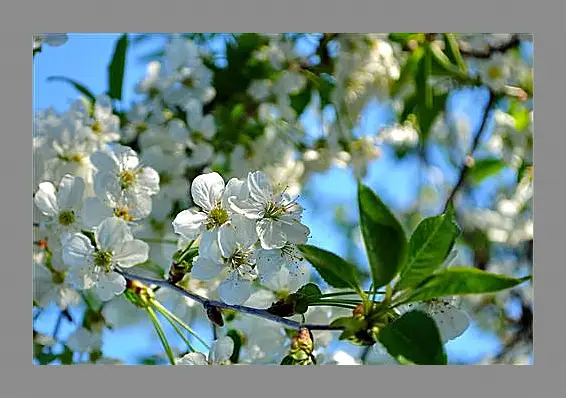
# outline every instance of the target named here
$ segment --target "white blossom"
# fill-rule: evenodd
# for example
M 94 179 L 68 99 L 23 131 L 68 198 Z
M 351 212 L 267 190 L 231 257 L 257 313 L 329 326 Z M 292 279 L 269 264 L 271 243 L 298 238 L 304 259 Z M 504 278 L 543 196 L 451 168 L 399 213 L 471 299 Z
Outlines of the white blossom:
M 96 247 L 92 244 L 89 238 L 81 233 L 72 234 L 63 244 L 63 260 L 69 267 L 69 276 L 75 286 L 79 289 L 88 289 L 92 288 L 101 300 L 107 301 L 116 295 L 120 295 L 126 288 L 126 279 L 114 269 L 116 265 L 123 268 L 128 268 L 147 261 L 149 248 L 145 242 L 134 239 L 129 227 L 124 221 L 118 218 L 112 217 L 104 220 L 96 229 L 94 234 Z
M 234 343 L 231 337 L 227 336 L 215 340 L 211 346 L 208 358 L 203 354 L 199 352 L 192 352 L 185 355 L 176 361 L 176 365 L 227 365 L 231 364 L 230 359 L 234 349 Z

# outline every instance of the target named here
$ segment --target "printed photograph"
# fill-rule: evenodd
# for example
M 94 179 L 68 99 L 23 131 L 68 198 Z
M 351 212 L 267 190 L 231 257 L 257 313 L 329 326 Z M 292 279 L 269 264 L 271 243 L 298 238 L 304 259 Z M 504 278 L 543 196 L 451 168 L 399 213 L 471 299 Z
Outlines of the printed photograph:
M 33 35 L 33 246 L 33 365 L 111 364 L 116 365 L 484 365 L 533 363 L 533 190 L 534 34 L 520 33 L 44 33 Z

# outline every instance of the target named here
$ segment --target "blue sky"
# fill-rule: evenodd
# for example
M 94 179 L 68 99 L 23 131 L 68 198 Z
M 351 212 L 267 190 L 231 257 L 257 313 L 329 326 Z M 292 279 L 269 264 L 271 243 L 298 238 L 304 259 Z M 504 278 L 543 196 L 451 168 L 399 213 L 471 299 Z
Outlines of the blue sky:
M 58 110 L 65 110 L 70 103 L 78 97 L 74 88 L 64 82 L 46 82 L 49 76 L 65 76 L 83 84 L 96 94 L 103 92 L 107 85 L 107 66 L 119 34 L 70 34 L 67 44 L 57 48 L 46 46 L 34 59 L 34 110 L 52 106 Z M 334 207 L 344 205 L 355 218 L 356 210 L 356 184 L 349 169 L 334 169 L 329 172 L 314 176 L 311 185 L 322 206 L 306 201 L 305 222 L 311 229 L 311 243 L 343 255 L 347 248 L 341 231 L 333 221 Z M 386 150 L 384 155 L 371 166 L 364 182 L 371 186 L 396 212 L 405 209 L 413 201 L 416 193 L 415 172 L 419 166 L 415 159 L 407 158 L 399 161 Z M 161 346 L 148 322 L 143 326 L 107 333 L 103 349 L 106 355 L 120 358 L 132 364 L 139 355 L 160 352 Z M 501 344 L 496 337 L 472 325 L 463 336 L 447 344 L 447 350 L 450 360 L 461 362 L 475 362 L 485 355 L 497 351 Z M 145 65 L 137 60 L 161 42 L 156 40 L 136 46 L 131 46 L 128 54 L 124 87 L 124 106 L 135 99 L 133 87 L 145 74 Z M 485 101 L 481 92 L 465 92 L 454 97 L 450 105 L 452 113 L 467 113 L 473 131 L 477 125 L 482 108 L 476 105 L 478 101 Z M 363 123 L 363 131 L 375 131 L 391 117 L 386 108 L 376 103 L 369 107 Z M 53 330 L 56 312 L 52 309 L 40 317 L 37 329 L 49 334 Z M 202 325 L 201 330 L 205 339 L 210 337 L 210 326 Z M 64 324 L 61 336 L 65 337 L 70 331 L 69 325 Z M 307 118 L 305 122 L 309 130 L 317 125 Z M 448 174 L 446 178 L 453 182 L 455 175 Z

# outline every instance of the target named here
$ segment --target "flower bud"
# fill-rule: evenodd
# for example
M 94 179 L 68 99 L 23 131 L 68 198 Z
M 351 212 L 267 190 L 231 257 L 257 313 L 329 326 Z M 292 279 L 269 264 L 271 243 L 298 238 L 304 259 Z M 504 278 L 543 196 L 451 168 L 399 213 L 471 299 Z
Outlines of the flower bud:
M 206 310 L 207 315 L 210 321 L 220 327 L 224 326 L 224 322 L 221 311 L 216 307 L 205 303 L 204 306 Z

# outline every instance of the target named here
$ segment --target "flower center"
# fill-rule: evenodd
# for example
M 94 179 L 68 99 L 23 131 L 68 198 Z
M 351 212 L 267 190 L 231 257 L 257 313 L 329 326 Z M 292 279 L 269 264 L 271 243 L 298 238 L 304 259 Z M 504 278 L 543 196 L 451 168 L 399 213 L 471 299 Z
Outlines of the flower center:
M 183 86 L 187 87 L 188 88 L 192 88 L 195 86 L 195 82 L 193 78 L 191 77 L 185 77 L 181 82 Z
M 59 213 L 59 222 L 61 225 L 68 226 L 74 223 L 76 219 L 74 211 L 70 210 L 65 210 Z
M 126 189 L 130 187 L 135 183 L 136 177 L 135 173 L 133 171 L 129 170 L 124 170 L 119 174 L 120 184 L 122 189 Z
M 203 141 L 204 139 L 204 134 L 199 131 L 195 131 L 191 133 L 191 138 L 196 142 Z
M 141 134 L 147 131 L 148 129 L 148 125 L 144 122 L 140 122 L 135 125 L 135 130 L 137 134 Z
M 501 68 L 499 66 L 495 65 L 493 66 L 491 66 L 488 70 L 488 76 L 492 79 L 497 79 L 501 78 L 502 74 Z
M 108 251 L 97 250 L 94 254 L 94 264 L 99 267 L 103 268 L 106 273 L 110 272 L 111 268 L 112 260 L 112 252 Z
M 148 96 L 153 99 L 154 98 L 158 96 L 160 92 L 159 91 L 157 88 L 153 87 L 151 87 L 148 91 Z
M 252 253 L 252 250 L 246 250 L 239 248 L 232 254 L 232 255 L 228 260 L 228 265 L 229 265 L 231 269 L 235 270 L 239 268 L 241 266 L 249 263 L 249 258 Z
M 264 217 L 276 220 L 282 215 L 285 213 L 286 209 L 272 201 L 269 201 L 266 205 L 264 211 Z
M 84 158 L 81 154 L 74 154 L 70 156 L 70 160 L 73 162 L 78 163 L 82 163 Z
M 79 164 L 83 162 L 84 158 L 81 154 L 77 153 L 73 153 L 69 154 L 63 154 L 58 156 L 58 158 L 66 162 L 72 162 L 79 163 Z
M 99 135 L 102 133 L 102 127 L 101 123 L 97 120 L 91 125 L 91 129 L 94 134 Z
M 65 280 L 65 272 L 61 272 L 53 271 L 52 274 L 52 282 L 55 284 L 63 284 Z
M 125 221 L 126 221 L 130 222 L 134 220 L 133 215 L 132 217 L 129 213 L 129 210 L 126 208 L 116 208 L 114 211 L 114 215 L 117 217 L 121 218 Z
M 208 217 L 206 223 L 206 228 L 209 230 L 214 228 L 219 227 L 225 223 L 229 220 L 229 216 L 226 210 L 219 206 L 217 206 L 209 212 Z

